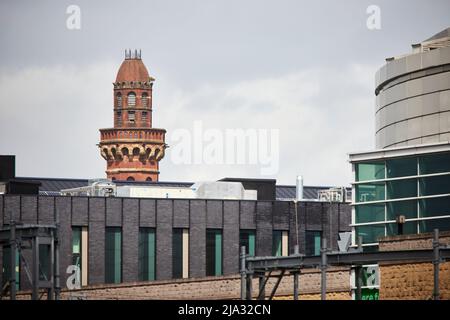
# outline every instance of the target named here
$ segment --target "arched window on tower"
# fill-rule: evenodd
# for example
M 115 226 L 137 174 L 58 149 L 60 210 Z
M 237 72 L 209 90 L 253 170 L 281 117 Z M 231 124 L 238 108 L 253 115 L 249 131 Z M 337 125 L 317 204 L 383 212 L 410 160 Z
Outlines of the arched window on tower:
M 128 100 L 127 102 L 128 106 L 135 106 L 136 104 L 136 94 L 134 92 L 130 92 L 128 95 Z
M 134 177 L 131 177 L 131 176 L 127 178 L 127 181 L 135 181 Z
M 152 178 L 151 177 L 147 177 L 146 180 L 147 181 L 152 181 Z
M 120 92 L 119 93 L 118 92 L 116 96 L 117 102 L 117 107 L 120 108 L 122 107 L 122 96 Z
M 143 93 L 141 97 L 142 105 L 143 108 L 147 108 L 148 104 L 148 95 L 147 93 Z

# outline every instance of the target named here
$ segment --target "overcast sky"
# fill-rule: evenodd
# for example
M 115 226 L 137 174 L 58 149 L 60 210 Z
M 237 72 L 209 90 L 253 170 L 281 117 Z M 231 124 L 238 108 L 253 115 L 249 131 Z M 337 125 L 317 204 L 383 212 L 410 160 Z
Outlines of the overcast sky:
M 142 49 L 142 58 L 155 82 L 153 94 L 154 127 L 167 128 L 167 143 L 174 147 L 173 133 L 180 129 L 193 130 L 194 122 L 201 121 L 204 129 L 254 129 L 279 129 L 279 169 L 276 174 L 264 176 L 259 165 L 233 165 L 177 164 L 172 161 L 170 147 L 161 163 L 160 181 L 188 181 L 215 180 L 224 177 L 245 177 L 276 178 L 279 184 L 294 184 L 296 175 L 303 174 L 305 185 L 348 185 L 352 179 L 347 153 L 374 149 L 374 72 L 384 64 L 384 58 L 411 52 L 411 43 L 417 43 L 450 26 L 450 0 L 418 1 L 405 0 L 389 1 L 299 1 L 226 0 L 150 1 L 2 1 L 0 7 L 0 154 L 16 154 L 16 176 L 90 178 L 104 177 L 106 163 L 98 153 L 99 128 L 112 127 L 112 84 L 123 58 L 125 48 Z M 81 27 L 78 31 L 66 28 L 67 6 L 77 4 L 81 10 Z M 381 30 L 369 30 L 366 25 L 368 5 L 377 5 L 381 10 Z

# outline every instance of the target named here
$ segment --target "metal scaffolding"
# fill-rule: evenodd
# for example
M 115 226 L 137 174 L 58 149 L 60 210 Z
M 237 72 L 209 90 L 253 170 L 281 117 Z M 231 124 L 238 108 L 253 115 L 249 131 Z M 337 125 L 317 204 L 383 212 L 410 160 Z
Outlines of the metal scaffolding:
M 326 274 L 328 266 L 349 266 L 355 268 L 356 286 L 356 300 L 361 299 L 362 276 L 362 266 L 369 264 L 376 264 L 380 262 L 432 262 L 434 267 L 434 281 L 433 300 L 439 300 L 439 264 L 445 261 L 450 261 L 450 247 L 439 243 L 439 232 L 436 228 L 434 232 L 432 249 L 408 250 L 363 252 L 362 241 L 360 237 L 358 248 L 352 248 L 347 252 L 332 252 L 327 248 L 326 239 L 322 239 L 321 256 L 307 256 L 298 253 L 298 247 L 296 246 L 294 255 L 285 256 L 251 257 L 245 254 L 245 247 L 242 247 L 240 255 L 241 263 L 241 299 L 252 300 L 252 281 L 253 277 L 259 277 L 259 290 L 257 296 L 258 299 L 264 300 L 266 296 L 264 291 L 269 278 L 274 277 L 278 278 L 269 297 L 269 300 L 273 298 L 280 283 L 284 275 L 289 274 L 294 275 L 294 286 L 293 290 L 294 300 L 298 300 L 299 290 L 299 284 L 298 277 L 302 269 L 309 268 L 319 268 L 321 272 L 321 299 L 326 300 Z
M 19 258 L 19 264 L 24 270 L 31 285 L 32 292 L 31 299 L 36 300 L 42 298 L 43 294 L 39 296 L 41 289 L 46 289 L 47 293 L 47 299 L 51 300 L 54 299 L 58 300 L 60 296 L 59 252 L 59 225 L 24 224 L 18 224 L 12 219 L 9 225 L 0 228 L 0 246 L 10 250 L 9 271 L 8 278 L 0 293 L 0 298 L 9 291 L 9 296 L 11 300 L 16 300 L 16 268 L 19 268 L 16 262 L 18 254 Z M 48 249 L 48 269 L 46 273 L 41 266 L 40 249 L 41 245 L 46 245 Z M 23 253 L 24 250 L 31 250 L 31 264 L 27 260 Z

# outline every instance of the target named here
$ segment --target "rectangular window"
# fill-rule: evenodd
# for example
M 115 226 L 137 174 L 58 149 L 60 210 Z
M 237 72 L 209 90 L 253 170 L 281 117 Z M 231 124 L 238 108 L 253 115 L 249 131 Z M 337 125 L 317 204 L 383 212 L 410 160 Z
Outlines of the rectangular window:
M 9 282 L 11 270 L 10 266 L 11 252 L 10 246 L 3 246 L 2 273 L 2 288 L 4 287 L 7 282 Z M 19 290 L 20 286 L 20 261 L 19 252 L 16 248 L 15 270 L 15 274 L 16 290 Z
M 155 239 L 155 228 L 140 228 L 139 231 L 138 264 L 139 280 L 144 281 L 155 280 L 155 258 L 156 254 Z
M 105 256 L 105 283 L 120 283 L 122 279 L 122 232 L 120 227 L 106 227 Z
M 286 231 L 281 231 L 275 230 L 273 231 L 272 242 L 272 255 L 275 256 L 287 256 L 288 254 L 288 232 Z
M 371 163 L 360 163 L 356 164 L 356 180 L 359 181 L 377 180 L 386 178 L 385 177 L 385 166 L 384 162 L 375 162 Z
M 365 205 L 361 205 L 355 206 L 355 219 L 356 223 L 362 223 L 382 221 L 385 219 L 385 205 L 383 204 L 369 204 Z
M 387 198 L 390 199 L 398 199 L 403 198 L 416 197 L 417 195 L 417 179 L 406 179 L 404 180 L 400 180 L 388 181 L 387 184 Z
M 142 121 L 147 121 L 147 113 L 148 112 L 144 111 L 142 113 Z
M 450 198 L 449 196 L 443 197 L 424 199 L 419 199 L 420 213 L 420 217 L 430 217 L 437 216 L 450 215 Z
M 120 126 L 122 125 L 122 113 L 119 111 L 117 111 L 117 125 Z
M 206 234 L 206 276 L 217 276 L 222 275 L 222 230 L 214 229 L 207 229 Z
M 49 281 L 51 276 L 50 263 L 50 245 L 44 244 L 40 244 L 39 247 L 39 279 L 45 281 Z
M 421 178 L 419 180 L 420 195 L 423 196 L 443 194 L 450 194 L 450 175 L 444 175 L 442 176 L 436 176 Z
M 450 152 L 446 153 L 432 154 L 419 157 L 419 165 L 421 174 L 430 174 L 435 173 L 450 172 Z
M 88 231 L 87 227 L 72 227 L 72 265 L 76 265 L 79 269 L 79 274 L 80 278 L 78 280 L 81 286 L 85 286 L 88 285 Z
M 388 202 L 387 205 L 387 219 L 390 220 L 396 220 L 397 217 L 402 215 L 406 217 L 407 219 L 416 218 L 418 217 L 417 210 L 417 200 L 407 200 L 409 201 Z
M 189 266 L 188 268 L 189 244 L 189 229 L 176 228 L 173 229 L 172 244 L 172 266 L 173 278 L 188 278 L 188 274 Z
M 306 230 L 305 237 L 305 254 L 308 256 L 316 256 L 320 255 L 321 243 L 321 231 L 312 231 Z
M 82 239 L 82 234 L 81 227 L 73 227 L 72 230 L 72 265 L 74 265 L 78 267 L 80 271 L 80 276 L 81 274 L 82 262 L 82 243 L 81 245 Z
M 420 232 L 422 233 L 433 232 L 435 228 L 440 230 L 438 231 L 450 231 L 450 218 L 445 218 L 443 219 L 436 219 L 419 221 Z
M 414 157 L 386 160 L 387 177 L 390 178 L 410 176 L 414 176 L 417 175 L 417 158 Z
M 385 226 L 383 225 L 370 225 L 366 226 L 363 226 L 355 227 L 356 233 L 356 237 L 362 236 L 363 244 L 370 243 L 374 243 L 378 242 L 378 238 L 380 237 L 384 237 L 385 235 Z
M 417 221 L 411 221 L 402 224 L 392 223 L 387 224 L 387 235 L 390 236 L 392 235 L 415 234 L 417 233 Z
M 240 233 L 240 243 L 239 245 L 240 249 L 243 245 L 246 249 L 246 254 L 250 255 L 251 256 L 255 256 L 255 231 L 253 230 L 241 230 Z
M 135 112 L 133 111 L 128 111 L 128 121 L 132 123 L 136 122 L 135 121 Z
M 368 184 L 360 184 L 356 185 L 356 202 L 364 202 L 381 200 L 385 200 L 385 184 L 383 183 L 370 183 Z

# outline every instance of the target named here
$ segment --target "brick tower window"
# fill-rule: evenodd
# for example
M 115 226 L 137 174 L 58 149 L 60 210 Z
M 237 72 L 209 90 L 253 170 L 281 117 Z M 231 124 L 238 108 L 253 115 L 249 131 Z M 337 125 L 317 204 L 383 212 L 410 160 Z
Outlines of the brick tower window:
M 135 106 L 136 104 L 136 94 L 134 92 L 130 92 L 128 95 L 128 102 L 127 100 L 128 106 Z
M 122 125 L 122 115 L 121 111 L 117 111 L 117 125 L 120 126 Z
M 141 97 L 142 105 L 142 107 L 146 108 L 148 105 L 148 95 L 147 93 L 143 93 Z
M 135 112 L 133 111 L 129 111 L 128 114 L 128 120 L 130 123 L 134 123 L 135 121 Z
M 146 121 L 147 119 L 147 113 L 148 112 L 144 111 L 142 113 L 142 121 Z
M 131 177 L 131 176 L 127 178 L 127 181 L 135 181 L 134 177 Z
M 122 97 L 121 93 L 117 93 L 116 97 L 117 101 L 117 107 L 120 108 L 122 107 Z

